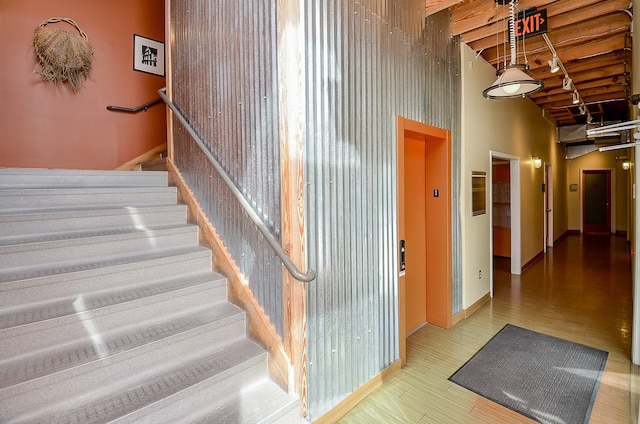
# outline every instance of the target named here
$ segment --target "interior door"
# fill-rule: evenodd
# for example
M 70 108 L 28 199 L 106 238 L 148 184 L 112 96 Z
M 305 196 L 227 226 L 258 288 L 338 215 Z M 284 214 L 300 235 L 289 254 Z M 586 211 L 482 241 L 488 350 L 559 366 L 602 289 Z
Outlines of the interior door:
M 583 231 L 593 233 L 611 233 L 611 170 L 585 170 L 583 173 Z
M 405 236 L 406 282 L 406 303 L 407 335 L 420 328 L 427 320 L 427 289 L 426 285 L 427 275 L 426 252 L 426 165 L 425 161 L 426 153 L 425 141 L 407 137 L 404 142 L 405 182 L 405 219 L 407 231 Z

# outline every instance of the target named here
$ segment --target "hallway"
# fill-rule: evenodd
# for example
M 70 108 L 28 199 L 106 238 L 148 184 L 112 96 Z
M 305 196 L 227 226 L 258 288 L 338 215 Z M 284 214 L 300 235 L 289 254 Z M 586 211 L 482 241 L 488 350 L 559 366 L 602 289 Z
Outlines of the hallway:
M 507 323 L 516 325 L 608 351 L 609 356 L 589 423 L 622 423 L 637 422 L 630 417 L 630 377 L 632 369 L 637 369 L 630 361 L 632 312 L 630 248 L 624 236 L 570 234 L 559 241 L 547 254 L 529 267 L 519 276 L 509 274 L 508 260 L 497 259 L 494 268 L 494 298 L 473 315 L 447 331 L 430 324 L 408 338 L 407 344 L 408 360 L 400 374 L 375 391 L 339 421 L 343 423 L 532 423 L 529 419 L 500 406 L 448 381 L 449 377 Z

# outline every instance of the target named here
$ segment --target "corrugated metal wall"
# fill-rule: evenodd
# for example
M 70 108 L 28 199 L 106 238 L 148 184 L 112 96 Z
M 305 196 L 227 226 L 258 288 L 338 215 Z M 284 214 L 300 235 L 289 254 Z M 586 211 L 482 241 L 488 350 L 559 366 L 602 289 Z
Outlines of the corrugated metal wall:
M 192 124 L 196 131 L 210 146 L 210 150 L 228 172 L 237 186 L 278 238 L 280 234 L 280 166 L 276 61 L 276 0 L 253 2 L 231 0 L 223 1 L 171 0 L 171 35 L 173 100 Z M 271 319 L 279 334 L 283 335 L 282 280 L 281 263 L 220 180 L 204 156 L 191 141 L 185 130 L 175 120 L 175 162 L 209 218 L 224 241 L 230 253 L 248 280 L 252 291 Z
M 324 0 L 306 0 L 307 91 L 306 198 L 306 235 L 309 266 L 319 271 L 317 280 L 308 285 L 308 344 L 309 418 L 314 420 L 334 406 L 346 396 L 399 358 L 397 271 L 396 150 L 395 116 L 401 116 L 453 131 L 454 280 L 454 313 L 461 309 L 458 205 L 460 157 L 459 144 L 459 85 L 460 65 L 458 42 L 449 37 L 449 18 L 446 12 L 425 18 L 423 0 Z
M 318 279 L 308 284 L 308 367 L 309 419 L 317 418 L 387 366 L 399 359 L 397 272 L 396 151 L 395 119 L 397 115 L 453 131 L 453 312 L 461 310 L 459 187 L 460 162 L 459 43 L 449 37 L 449 18 L 446 12 L 425 18 L 423 0 L 304 0 L 306 33 L 307 115 L 305 219 L 308 266 L 318 271 Z M 276 236 L 280 230 L 279 148 L 276 59 L 276 0 L 258 2 L 171 0 L 172 87 L 174 99 L 260 213 L 269 221 Z M 281 265 L 260 241 L 260 237 L 237 208 L 182 129 L 177 124 L 175 161 L 249 280 L 254 291 L 282 334 Z

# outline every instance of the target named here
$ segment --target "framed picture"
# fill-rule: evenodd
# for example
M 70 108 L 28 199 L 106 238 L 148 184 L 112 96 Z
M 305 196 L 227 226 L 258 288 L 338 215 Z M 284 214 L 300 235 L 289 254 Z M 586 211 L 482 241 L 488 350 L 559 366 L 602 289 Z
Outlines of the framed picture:
M 472 171 L 472 216 L 482 215 L 486 213 L 486 172 L 480 171 Z
M 165 56 L 164 43 L 159 41 L 146 38 L 136 34 L 134 34 L 133 59 L 133 69 L 139 71 L 153 74 L 165 77 Z

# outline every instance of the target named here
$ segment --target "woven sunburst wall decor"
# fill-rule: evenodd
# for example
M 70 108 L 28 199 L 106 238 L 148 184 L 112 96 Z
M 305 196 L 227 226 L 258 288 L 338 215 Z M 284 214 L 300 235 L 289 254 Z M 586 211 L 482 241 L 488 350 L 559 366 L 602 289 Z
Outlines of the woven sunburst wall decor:
M 55 83 L 68 83 L 74 92 L 78 92 L 82 86 L 83 82 L 88 76 L 91 68 L 93 57 L 93 49 L 86 34 L 72 19 L 56 17 L 43 21 L 34 31 L 34 45 L 37 58 L 41 66 L 41 70 L 34 70 L 34 73 L 41 75 L 45 80 Z M 46 25 L 57 22 L 65 22 L 74 27 L 77 33 L 69 31 L 63 28 L 50 27 Z

